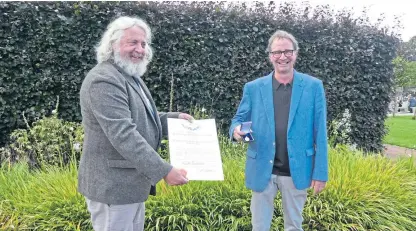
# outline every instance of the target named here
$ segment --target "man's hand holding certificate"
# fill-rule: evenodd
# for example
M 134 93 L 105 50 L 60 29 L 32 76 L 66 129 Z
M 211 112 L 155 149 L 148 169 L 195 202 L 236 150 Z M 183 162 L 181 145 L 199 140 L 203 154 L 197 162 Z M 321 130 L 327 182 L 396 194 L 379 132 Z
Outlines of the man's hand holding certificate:
M 185 169 L 187 172 L 187 178 L 190 180 L 222 180 L 224 179 L 220 152 L 216 126 L 214 119 L 198 120 L 194 120 L 192 123 L 185 120 L 168 118 L 169 151 L 171 164 L 176 167 Z

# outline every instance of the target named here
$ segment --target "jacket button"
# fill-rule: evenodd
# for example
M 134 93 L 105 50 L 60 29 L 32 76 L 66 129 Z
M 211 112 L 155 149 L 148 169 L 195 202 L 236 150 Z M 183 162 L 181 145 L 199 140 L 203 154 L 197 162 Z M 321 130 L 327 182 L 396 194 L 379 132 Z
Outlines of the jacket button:
M 270 163 L 273 164 L 273 162 L 274 161 L 270 160 Z

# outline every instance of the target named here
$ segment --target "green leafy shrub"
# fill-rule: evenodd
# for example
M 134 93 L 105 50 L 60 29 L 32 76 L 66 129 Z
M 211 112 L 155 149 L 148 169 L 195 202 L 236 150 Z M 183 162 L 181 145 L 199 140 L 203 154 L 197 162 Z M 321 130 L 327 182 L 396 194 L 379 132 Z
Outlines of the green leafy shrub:
M 43 165 L 53 165 L 62 166 L 67 164 L 72 160 L 79 160 L 82 152 L 83 130 L 82 126 L 78 123 L 74 122 L 67 122 L 59 119 L 55 111 L 55 114 L 49 117 L 44 118 L 34 122 L 32 126 L 27 125 L 28 129 L 19 129 L 11 133 L 10 143 L 6 146 L 0 149 L 0 163 L 5 162 L 9 163 L 22 162 L 27 162 L 30 167 L 40 167 Z
M 57 94 L 62 100 L 59 110 L 61 119 L 80 122 L 79 93 L 81 83 L 86 74 L 96 63 L 94 49 L 109 22 L 119 15 L 136 15 L 145 19 L 150 25 L 154 34 L 153 44 L 155 56 L 144 79 L 153 94 L 158 108 L 162 111 L 189 111 L 191 105 L 197 104 L 212 109 L 212 115 L 225 130 L 241 98 L 243 84 L 258 77 L 268 74 L 271 70 L 265 51 L 268 39 L 275 30 L 282 29 L 293 33 L 299 41 L 300 52 L 296 67 L 298 71 L 309 73 L 323 80 L 328 100 L 328 117 L 330 121 L 337 118 L 347 109 L 351 112 L 350 142 L 368 151 L 382 151 L 382 138 L 385 134 L 384 121 L 388 106 L 393 74 L 391 62 L 394 57 L 398 39 L 384 28 L 380 30 L 364 17 L 353 18 L 348 11 L 333 12 L 327 5 L 313 10 L 304 3 L 302 9 L 291 3 L 254 3 L 251 8 L 244 4 L 215 3 L 202 1 L 189 3 L 163 2 L 0 2 L 0 56 L 0 145 L 4 144 L 9 133 L 18 128 L 24 128 L 25 124 L 21 116 L 24 111 L 29 123 L 51 113 Z
M 400 159 L 395 162 L 377 155 L 369 156 L 357 151 L 353 152 L 343 146 L 330 149 L 330 180 L 324 192 L 317 196 L 309 195 L 305 208 L 303 228 L 308 231 L 324 230 L 343 231 L 357 230 L 364 231 L 370 230 L 411 231 L 416 230 L 416 167 L 413 159 Z M 220 141 L 225 179 L 221 182 L 202 182 L 196 181 L 180 187 L 171 187 L 162 182 L 158 184 L 158 196 L 149 198 L 146 204 L 146 230 L 210 230 L 240 231 L 251 230 L 250 210 L 250 192 L 244 187 L 244 163 L 246 147 L 229 142 L 228 138 L 221 137 Z M 76 190 L 77 168 L 75 163 L 65 167 L 47 167 L 42 171 L 30 172 L 26 164 L 19 164 L 12 167 L 4 164 L 0 171 L 0 229 L 9 230 L 11 226 L 23 230 L 92 230 L 84 199 Z M 280 198 L 275 200 L 275 212 L 272 227 L 276 230 L 281 230 L 283 226 L 282 206 Z

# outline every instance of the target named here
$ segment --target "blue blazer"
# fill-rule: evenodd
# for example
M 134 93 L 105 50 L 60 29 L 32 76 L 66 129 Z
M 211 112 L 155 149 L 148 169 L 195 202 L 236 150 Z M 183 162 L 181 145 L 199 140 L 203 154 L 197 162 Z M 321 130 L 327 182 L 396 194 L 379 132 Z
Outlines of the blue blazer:
M 301 73 L 295 71 L 294 76 L 288 124 L 287 139 L 290 170 L 294 184 L 297 189 L 304 189 L 310 187 L 311 180 L 328 181 L 328 152 L 326 118 L 326 102 L 324 88 L 321 80 L 305 74 Z M 271 177 L 275 155 L 275 128 L 272 84 L 273 72 L 268 75 L 245 84 L 243 92 L 243 96 L 235 116 L 234 116 L 229 132 L 231 139 L 235 127 L 246 121 L 252 121 L 251 128 L 253 132 L 254 141 L 250 142 L 248 146 L 245 173 L 245 182 L 247 187 L 252 190 L 260 192 L 265 189 Z

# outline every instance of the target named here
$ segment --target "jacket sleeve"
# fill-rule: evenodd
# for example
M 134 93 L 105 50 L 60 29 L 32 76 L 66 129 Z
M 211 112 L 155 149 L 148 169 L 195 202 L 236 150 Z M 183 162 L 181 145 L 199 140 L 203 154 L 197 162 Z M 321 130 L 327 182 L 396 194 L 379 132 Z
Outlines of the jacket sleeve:
M 314 131 L 315 152 L 316 150 L 312 179 L 322 181 L 328 181 L 328 153 L 327 130 L 327 125 L 326 127 L 327 119 L 327 114 L 325 92 L 322 82 L 320 80 L 315 94 L 314 121 Z
M 251 100 L 248 86 L 246 83 L 243 90 L 243 95 L 236 113 L 231 122 L 231 125 L 229 131 L 229 135 L 231 140 L 234 140 L 233 135 L 234 129 L 243 122 L 248 121 L 251 116 Z
M 162 136 L 164 137 L 168 137 L 168 128 L 167 119 L 170 118 L 178 118 L 180 113 L 181 112 L 158 112 L 158 115 L 160 119 L 162 128 Z
M 154 185 L 170 172 L 172 166 L 163 160 L 158 154 L 147 142 L 141 134 L 137 131 L 136 126 L 132 119 L 128 101 L 128 95 L 124 83 L 117 79 L 110 76 L 98 75 L 92 82 L 89 88 L 89 98 L 91 107 L 94 115 L 100 126 L 108 139 L 117 152 L 127 160 L 133 163 L 138 171 L 146 177 Z

